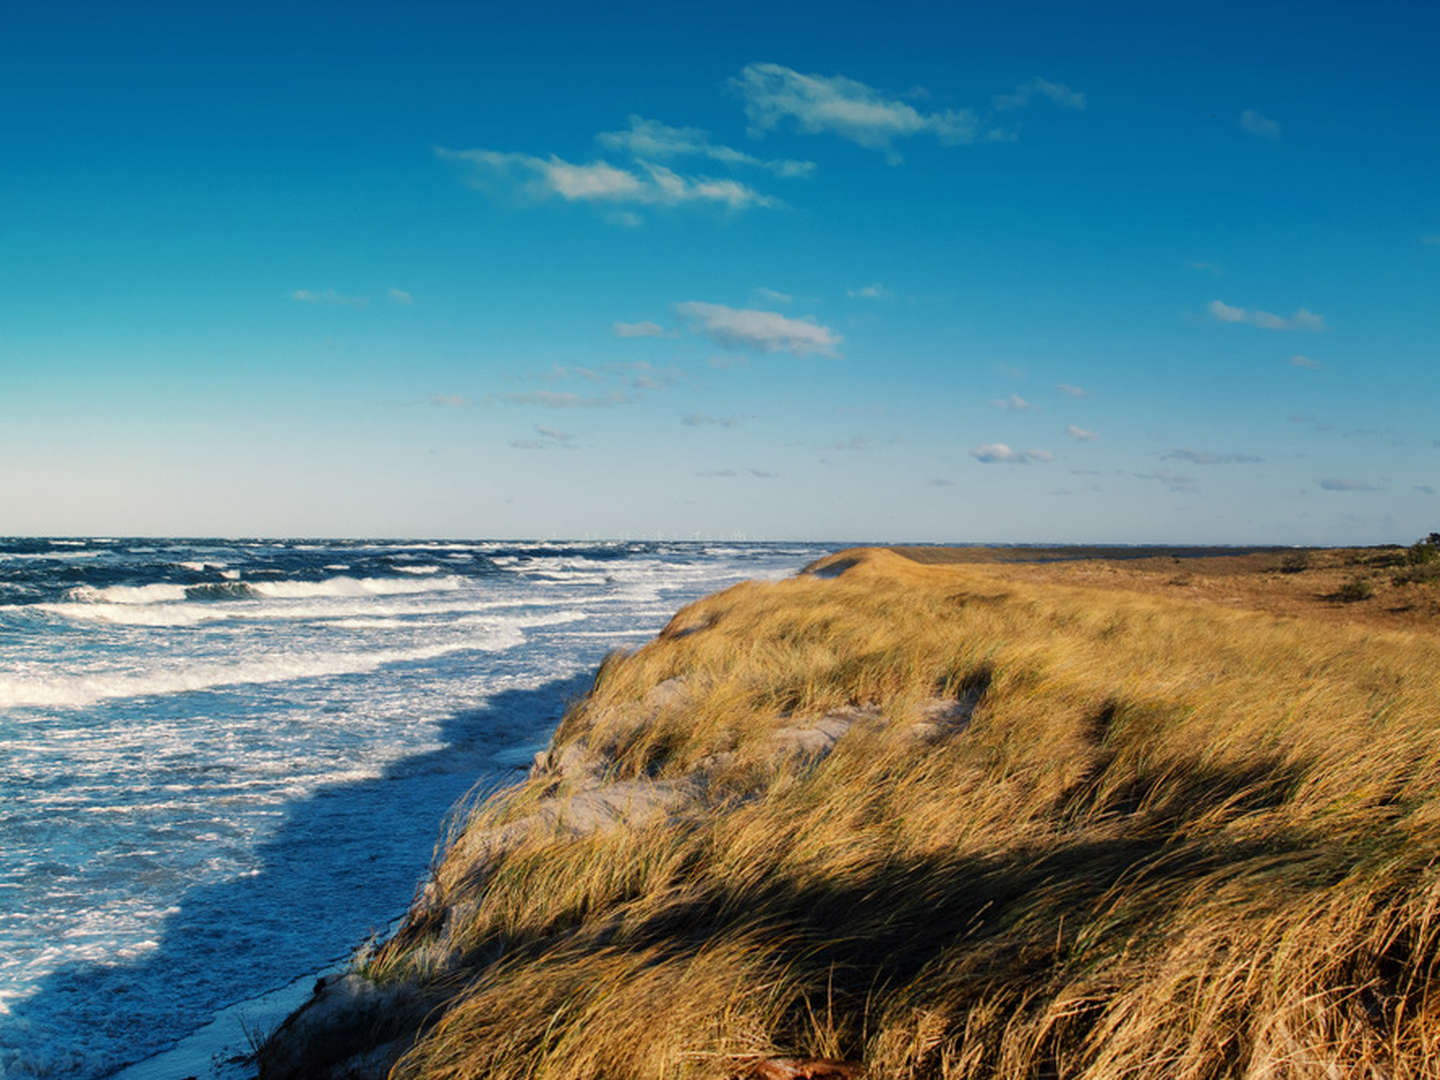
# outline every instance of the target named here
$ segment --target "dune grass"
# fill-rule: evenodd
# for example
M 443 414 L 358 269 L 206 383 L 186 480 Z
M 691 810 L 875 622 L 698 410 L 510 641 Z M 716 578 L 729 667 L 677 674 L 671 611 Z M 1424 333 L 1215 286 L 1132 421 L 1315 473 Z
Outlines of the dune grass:
M 642 826 L 573 833 L 532 811 L 576 786 L 563 776 L 538 777 L 473 809 L 405 929 L 365 961 L 371 979 L 426 986 L 440 1004 L 424 1036 L 394 1069 L 397 1078 L 739 1078 L 777 1054 L 862 1064 L 870 1077 L 1426 1077 L 1440 1072 L 1440 641 L 1435 636 L 1225 608 L 1171 596 L 1020 581 L 1003 566 L 925 565 L 867 548 L 839 555 L 844 573 L 735 587 L 685 608 L 653 643 L 604 664 L 591 694 L 568 714 L 555 740 L 602 756 L 604 781 L 687 786 L 685 803 Z M 847 709 L 853 723 L 828 755 L 776 751 L 775 734 Z M 939 731 L 915 724 L 936 698 L 974 704 L 967 721 Z

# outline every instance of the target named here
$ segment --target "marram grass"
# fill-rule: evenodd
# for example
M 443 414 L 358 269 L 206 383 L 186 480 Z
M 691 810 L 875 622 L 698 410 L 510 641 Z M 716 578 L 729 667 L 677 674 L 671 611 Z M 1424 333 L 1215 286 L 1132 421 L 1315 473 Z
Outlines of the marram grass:
M 1433 635 L 1236 610 L 1142 592 L 1026 583 L 1002 566 L 923 565 L 867 548 L 842 575 L 738 586 L 685 608 L 654 643 L 604 664 L 592 693 L 567 716 L 556 739 L 608 755 L 607 780 L 687 785 L 688 802 L 643 826 L 573 834 L 531 813 L 557 782 L 537 778 L 474 809 L 408 927 L 366 961 L 372 979 L 430 984 L 445 1004 L 393 1074 L 399 1078 L 686 1078 L 743 1076 L 769 1055 L 830 1058 L 864 1066 L 869 1077 L 1005 1078 L 1440 1077 L 1440 641 Z M 777 753 L 773 734 L 848 708 L 858 719 L 824 760 Z M 976 701 L 968 727 L 917 739 L 917 712 L 935 698 Z M 480 843 L 510 823 L 505 846 Z

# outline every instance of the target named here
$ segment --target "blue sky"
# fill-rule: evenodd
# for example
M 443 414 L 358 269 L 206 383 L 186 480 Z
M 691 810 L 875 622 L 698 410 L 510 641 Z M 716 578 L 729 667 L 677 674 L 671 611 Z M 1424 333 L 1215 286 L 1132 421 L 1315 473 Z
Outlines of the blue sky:
M 1163 5 L 880 5 L 552 8 L 418 3 L 240 7 L 77 5 L 7 11 L 0 52 L 0 533 L 723 537 L 1317 543 L 1406 541 L 1440 526 L 1440 75 L 1432 61 L 1440 14 L 1432 5 L 1215 5 L 1185 14 Z

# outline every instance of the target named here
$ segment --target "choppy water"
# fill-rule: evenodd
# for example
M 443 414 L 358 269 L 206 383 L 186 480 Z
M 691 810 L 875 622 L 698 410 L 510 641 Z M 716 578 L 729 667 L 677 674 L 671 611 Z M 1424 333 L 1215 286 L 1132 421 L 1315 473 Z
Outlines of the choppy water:
M 0 540 L 0 1078 L 98 1078 L 175 1043 L 231 1003 L 261 995 L 343 956 L 402 911 L 426 867 L 445 812 L 477 781 L 498 783 L 543 744 L 566 701 L 582 692 L 604 652 L 651 636 L 682 603 L 746 577 L 783 577 L 826 550 L 813 545 L 64 539 Z

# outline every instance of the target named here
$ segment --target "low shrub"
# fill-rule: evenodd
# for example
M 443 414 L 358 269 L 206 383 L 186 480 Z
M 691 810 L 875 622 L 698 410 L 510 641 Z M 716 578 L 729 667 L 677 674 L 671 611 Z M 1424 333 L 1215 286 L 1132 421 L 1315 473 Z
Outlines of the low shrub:
M 1309 551 L 1299 551 L 1287 555 L 1282 559 L 1279 568 L 1282 573 L 1290 574 L 1299 573 L 1309 569 L 1311 563 Z
M 1333 595 L 1333 599 L 1346 603 L 1360 602 L 1373 598 L 1374 594 L 1374 587 L 1370 582 L 1362 578 L 1356 578 L 1342 585 Z

